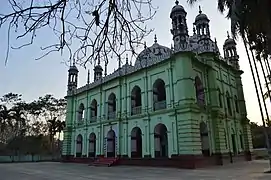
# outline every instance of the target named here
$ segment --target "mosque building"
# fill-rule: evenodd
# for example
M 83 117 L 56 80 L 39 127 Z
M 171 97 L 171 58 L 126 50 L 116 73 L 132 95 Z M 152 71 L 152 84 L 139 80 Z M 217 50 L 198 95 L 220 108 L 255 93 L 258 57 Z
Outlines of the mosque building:
M 212 40 L 208 17 L 200 10 L 194 21 L 193 35 L 189 37 L 186 19 L 187 13 L 177 0 L 171 11 L 170 16 L 172 23 L 171 31 L 174 46 L 170 48 L 159 44 L 155 35 L 154 44 L 149 47 L 145 46 L 144 50 L 139 54 L 133 65 L 128 62 L 110 74 L 102 73 L 107 70 L 98 63 L 94 68 L 94 78 L 93 82 L 88 81 L 83 87 L 77 87 L 78 77 L 79 72 L 75 64 L 71 65 L 68 72 L 68 79 L 66 125 L 64 132 L 63 150 L 62 155 L 64 160 L 71 161 L 82 161 L 89 162 L 93 160 L 93 164 L 114 164 L 164 166 L 187 168 L 195 168 L 213 164 L 221 165 L 242 160 L 251 160 L 252 144 L 249 122 L 247 115 L 241 76 L 243 72 L 239 66 L 239 58 L 236 47 L 236 42 L 228 35 L 223 46 L 223 58 L 219 51 L 216 40 Z

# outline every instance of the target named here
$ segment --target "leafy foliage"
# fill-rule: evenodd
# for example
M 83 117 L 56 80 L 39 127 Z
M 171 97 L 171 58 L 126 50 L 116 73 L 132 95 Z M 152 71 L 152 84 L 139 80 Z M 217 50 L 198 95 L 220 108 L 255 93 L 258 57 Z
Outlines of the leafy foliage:
M 66 99 L 58 99 L 50 95 L 46 95 L 38 99 L 28 103 L 23 101 L 20 94 L 8 93 L 0 98 L 1 102 L 0 107 L 0 140 L 1 144 L 5 144 L 8 149 L 13 151 L 17 153 L 19 151 L 21 152 L 34 154 L 43 151 L 47 149 L 48 152 L 53 150 L 55 134 L 58 133 L 58 138 L 60 138 L 60 135 L 63 130 L 65 126 L 64 118 L 66 106 Z

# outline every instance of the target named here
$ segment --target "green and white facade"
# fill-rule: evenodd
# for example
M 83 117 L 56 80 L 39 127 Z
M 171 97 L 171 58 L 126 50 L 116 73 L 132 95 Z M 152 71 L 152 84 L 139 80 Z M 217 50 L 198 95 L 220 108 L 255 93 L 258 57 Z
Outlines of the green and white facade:
M 246 106 L 243 91 L 241 76 L 242 72 L 239 67 L 235 41 L 228 36 L 223 46 L 224 58 L 220 54 L 216 42 L 211 40 L 208 17 L 200 11 L 195 20 L 194 34 L 189 37 L 186 22 L 186 13 L 183 7 L 177 1 L 170 14 L 172 25 L 171 32 L 173 36 L 174 47 L 169 48 L 158 44 L 156 37 L 153 45 L 144 49 L 139 55 L 134 65 L 127 63 L 108 75 L 103 75 L 103 68 L 99 63 L 94 69 L 94 81 L 78 89 L 77 85 L 78 71 L 75 65 L 70 66 L 68 81 L 66 127 L 64 132 L 63 157 L 69 158 L 110 157 L 117 157 L 129 159 L 150 159 L 165 158 L 170 160 L 175 158 L 186 159 L 186 164 L 192 158 L 214 157 L 219 165 L 223 162 L 224 156 L 234 157 L 244 155 L 249 158 L 252 150 L 252 144 L 250 130 L 247 118 Z

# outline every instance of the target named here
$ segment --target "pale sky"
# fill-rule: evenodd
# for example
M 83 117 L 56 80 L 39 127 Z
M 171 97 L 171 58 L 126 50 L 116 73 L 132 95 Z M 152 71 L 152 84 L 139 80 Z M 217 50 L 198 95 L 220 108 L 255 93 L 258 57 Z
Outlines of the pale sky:
M 66 94 L 67 80 L 67 73 L 68 67 L 61 62 L 65 61 L 65 55 L 63 56 L 59 53 L 55 53 L 45 57 L 40 60 L 34 60 L 41 55 L 40 47 L 47 44 L 58 41 L 57 40 L 51 31 L 44 30 L 37 35 L 34 45 L 18 50 L 11 50 L 7 65 L 5 67 L 5 61 L 7 45 L 7 28 L 0 28 L 0 81 L 2 85 L 0 88 L 0 97 L 6 93 L 11 92 L 22 94 L 24 99 L 27 101 L 33 100 L 48 93 L 50 93 L 59 98 L 63 98 Z M 203 13 L 207 14 L 207 15 L 210 20 L 210 30 L 212 39 L 216 38 L 220 49 L 220 53 L 223 54 L 222 47 L 224 42 L 227 37 L 227 31 L 230 30 L 230 22 L 225 18 L 226 17 L 217 11 L 216 0 L 212 0 L 213 4 L 208 0 L 202 0 L 193 6 L 188 5 L 185 0 L 181 0 L 179 4 L 183 5 L 187 13 L 187 23 L 189 27 L 189 34 L 193 34 L 192 25 L 196 16 L 198 13 L 198 6 L 201 5 Z M 171 27 L 171 20 L 169 16 L 171 9 L 174 5 L 175 0 L 153 0 L 155 6 L 159 7 L 155 18 L 148 23 L 148 28 L 155 28 L 155 31 L 146 40 L 147 46 L 151 46 L 153 44 L 154 34 L 157 34 L 158 43 L 169 47 L 173 43 L 170 31 Z M 243 44 L 241 41 L 237 41 L 237 48 L 240 59 L 240 66 L 244 73 L 242 77 L 243 81 L 244 91 L 248 114 L 248 118 L 252 121 L 261 123 L 261 118 L 258 104 L 250 70 L 247 58 Z M 83 68 L 79 68 L 79 87 L 85 85 L 86 81 L 87 71 Z M 7 1 L 0 1 L 0 13 L 7 11 Z M 117 68 L 117 63 L 113 59 L 109 65 L 108 72 L 112 72 L 114 68 Z M 14 37 L 12 37 L 11 44 L 16 45 L 16 41 Z M 93 69 L 90 65 L 88 68 Z

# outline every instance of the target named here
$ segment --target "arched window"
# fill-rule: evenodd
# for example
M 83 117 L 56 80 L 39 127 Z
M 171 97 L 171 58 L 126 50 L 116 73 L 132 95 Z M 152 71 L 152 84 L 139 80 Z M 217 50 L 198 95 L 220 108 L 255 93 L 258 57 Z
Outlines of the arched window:
M 78 110 L 78 117 L 77 118 L 78 122 L 82 122 L 84 120 L 85 116 L 85 108 L 83 103 L 81 103 Z
M 205 105 L 205 100 L 204 87 L 199 77 L 197 75 L 195 78 L 195 83 L 196 95 L 197 103 L 200 105 Z
M 163 80 L 161 79 L 157 79 L 153 85 L 153 101 L 154 105 L 153 103 L 154 112 L 156 110 L 165 109 L 166 107 L 166 93 L 165 84 Z
M 218 89 L 218 95 L 219 107 L 222 108 L 223 106 L 222 98 L 222 94 L 219 88 Z
M 116 117 L 116 97 L 114 93 L 111 93 L 108 98 L 108 119 L 115 119 Z
M 236 95 L 234 96 L 235 106 L 236 112 L 239 113 L 239 105 L 237 96 Z
M 141 114 L 142 103 L 141 96 L 141 89 L 137 86 L 136 86 L 132 89 L 131 96 L 131 115 L 140 114 Z
M 232 114 L 231 101 L 230 96 L 227 90 L 226 95 L 227 107 L 229 115 L 231 116 Z
M 95 122 L 97 118 L 97 101 L 94 99 L 93 98 L 90 109 L 92 111 L 90 112 L 91 120 L 89 121 Z

